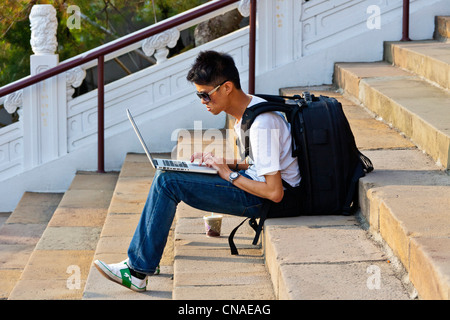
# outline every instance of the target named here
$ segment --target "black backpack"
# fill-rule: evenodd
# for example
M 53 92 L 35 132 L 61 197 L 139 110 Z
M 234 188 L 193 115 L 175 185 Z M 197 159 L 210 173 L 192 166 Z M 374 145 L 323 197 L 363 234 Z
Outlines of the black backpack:
M 295 210 L 276 210 L 281 205 L 265 200 L 258 226 L 254 218 L 250 220 L 250 225 L 257 231 L 253 244 L 257 243 L 265 218 L 306 215 L 349 215 L 354 213 L 358 206 L 358 193 L 357 188 L 359 179 L 369 172 L 373 171 L 373 166 L 370 160 L 359 151 L 349 124 L 341 105 L 336 99 L 324 96 L 316 97 L 308 92 L 304 92 L 302 97 L 298 95 L 292 96 L 257 95 L 267 101 L 247 108 L 241 120 L 241 129 L 247 133 L 256 117 L 262 113 L 276 111 L 282 112 L 291 126 L 292 144 L 292 156 L 297 158 L 302 179 L 299 188 L 293 188 L 285 183 L 285 197 L 299 200 L 299 204 Z M 248 134 L 243 136 L 245 149 L 242 156 L 248 156 L 251 151 Z M 232 254 L 238 254 L 232 238 L 238 227 L 230 233 L 229 242 Z

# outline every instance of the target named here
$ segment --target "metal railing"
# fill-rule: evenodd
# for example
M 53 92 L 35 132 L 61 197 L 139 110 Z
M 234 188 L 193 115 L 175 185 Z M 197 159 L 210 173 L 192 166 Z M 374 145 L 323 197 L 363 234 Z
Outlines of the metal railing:
M 104 68 L 105 56 L 113 52 L 180 25 L 189 21 L 218 10 L 238 1 L 239 0 L 220 0 L 222 1 L 213 2 L 174 17 L 143 30 L 116 42 L 99 47 L 80 57 L 62 63 L 55 67 L 33 76 L 25 78 L 0 88 L 0 98 L 17 91 L 45 80 L 96 59 L 98 60 L 98 93 L 98 172 L 105 173 L 104 162 Z M 256 0 L 251 0 L 250 18 L 249 55 L 249 93 L 253 95 L 255 84 L 255 43 L 256 13 Z
M 403 0 L 403 12 L 402 31 L 402 37 L 401 41 L 411 41 L 409 37 L 409 18 L 410 12 L 410 0 Z

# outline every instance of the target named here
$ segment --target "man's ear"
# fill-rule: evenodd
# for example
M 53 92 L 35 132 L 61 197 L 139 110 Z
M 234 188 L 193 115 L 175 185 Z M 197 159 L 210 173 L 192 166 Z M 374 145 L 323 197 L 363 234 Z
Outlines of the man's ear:
M 228 81 L 224 83 L 223 86 L 225 88 L 227 95 L 228 95 L 235 90 L 235 87 L 233 82 L 232 81 Z

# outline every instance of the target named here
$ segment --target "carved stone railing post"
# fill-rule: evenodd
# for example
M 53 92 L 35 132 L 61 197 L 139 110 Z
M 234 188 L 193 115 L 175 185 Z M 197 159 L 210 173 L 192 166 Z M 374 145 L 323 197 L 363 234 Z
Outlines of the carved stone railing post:
M 66 123 L 66 104 L 66 80 L 65 76 L 58 75 L 23 90 L 23 112 L 24 144 L 24 168 L 28 169 L 57 158 L 66 152 L 67 148 L 66 138 L 67 134 Z M 34 54 L 30 56 L 30 74 L 35 75 L 58 65 L 59 61 L 59 55 L 55 53 L 57 48 L 56 34 L 58 25 L 55 8 L 51 5 L 34 5 L 30 13 L 31 38 L 30 43 Z
M 30 43 L 33 51 L 36 55 L 53 55 L 57 48 L 56 32 L 57 28 L 56 9 L 51 5 L 34 5 L 30 13 L 31 37 Z
M 154 54 L 158 64 L 159 63 L 166 61 L 169 53 L 169 49 L 167 48 L 172 48 L 176 45 L 178 40 L 180 36 L 180 32 L 177 28 L 173 28 L 158 34 L 150 37 L 145 40 L 142 45 L 142 49 L 147 56 L 151 56 Z

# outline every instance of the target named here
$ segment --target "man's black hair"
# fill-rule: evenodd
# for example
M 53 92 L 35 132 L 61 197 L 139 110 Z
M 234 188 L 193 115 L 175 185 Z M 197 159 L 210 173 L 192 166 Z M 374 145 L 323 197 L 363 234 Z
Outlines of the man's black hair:
M 216 86 L 226 81 L 231 81 L 237 89 L 241 89 L 239 73 L 236 67 L 233 59 L 229 54 L 216 52 L 217 51 L 202 51 L 198 55 L 187 76 L 187 81 L 200 85 L 207 85 Z

